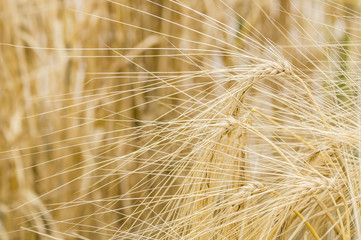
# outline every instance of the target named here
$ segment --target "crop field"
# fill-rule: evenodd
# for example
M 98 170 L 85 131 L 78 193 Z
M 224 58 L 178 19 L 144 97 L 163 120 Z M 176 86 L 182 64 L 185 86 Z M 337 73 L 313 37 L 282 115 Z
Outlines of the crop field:
M 0 240 L 131 240 L 135 239 L 172 240 L 282 240 L 295 239 L 354 240 L 361 239 L 361 1 L 355 0 L 83 0 L 0 0 Z

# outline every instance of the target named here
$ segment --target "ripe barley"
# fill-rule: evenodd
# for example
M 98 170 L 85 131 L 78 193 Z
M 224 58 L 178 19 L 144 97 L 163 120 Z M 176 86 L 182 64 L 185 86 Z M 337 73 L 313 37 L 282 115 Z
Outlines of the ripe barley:
M 2 182 L 0 200 L 0 239 L 287 239 L 361 239 L 360 206 L 360 125 L 359 6 L 357 1 L 279 0 L 255 1 L 223 0 L 201 1 L 112 1 L 42 1 L 0 0 L 2 14 L 0 43 L 1 93 L 0 166 Z

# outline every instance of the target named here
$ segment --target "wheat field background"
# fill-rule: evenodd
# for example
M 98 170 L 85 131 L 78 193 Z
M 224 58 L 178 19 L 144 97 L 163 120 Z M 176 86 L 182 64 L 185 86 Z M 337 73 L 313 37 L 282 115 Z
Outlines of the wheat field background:
M 361 239 L 361 114 L 361 65 L 361 2 L 356 0 L 204 0 L 196 1 L 174 0 L 0 0 L 0 240 L 31 239 L 205 239 L 337 239 L 348 240 Z

